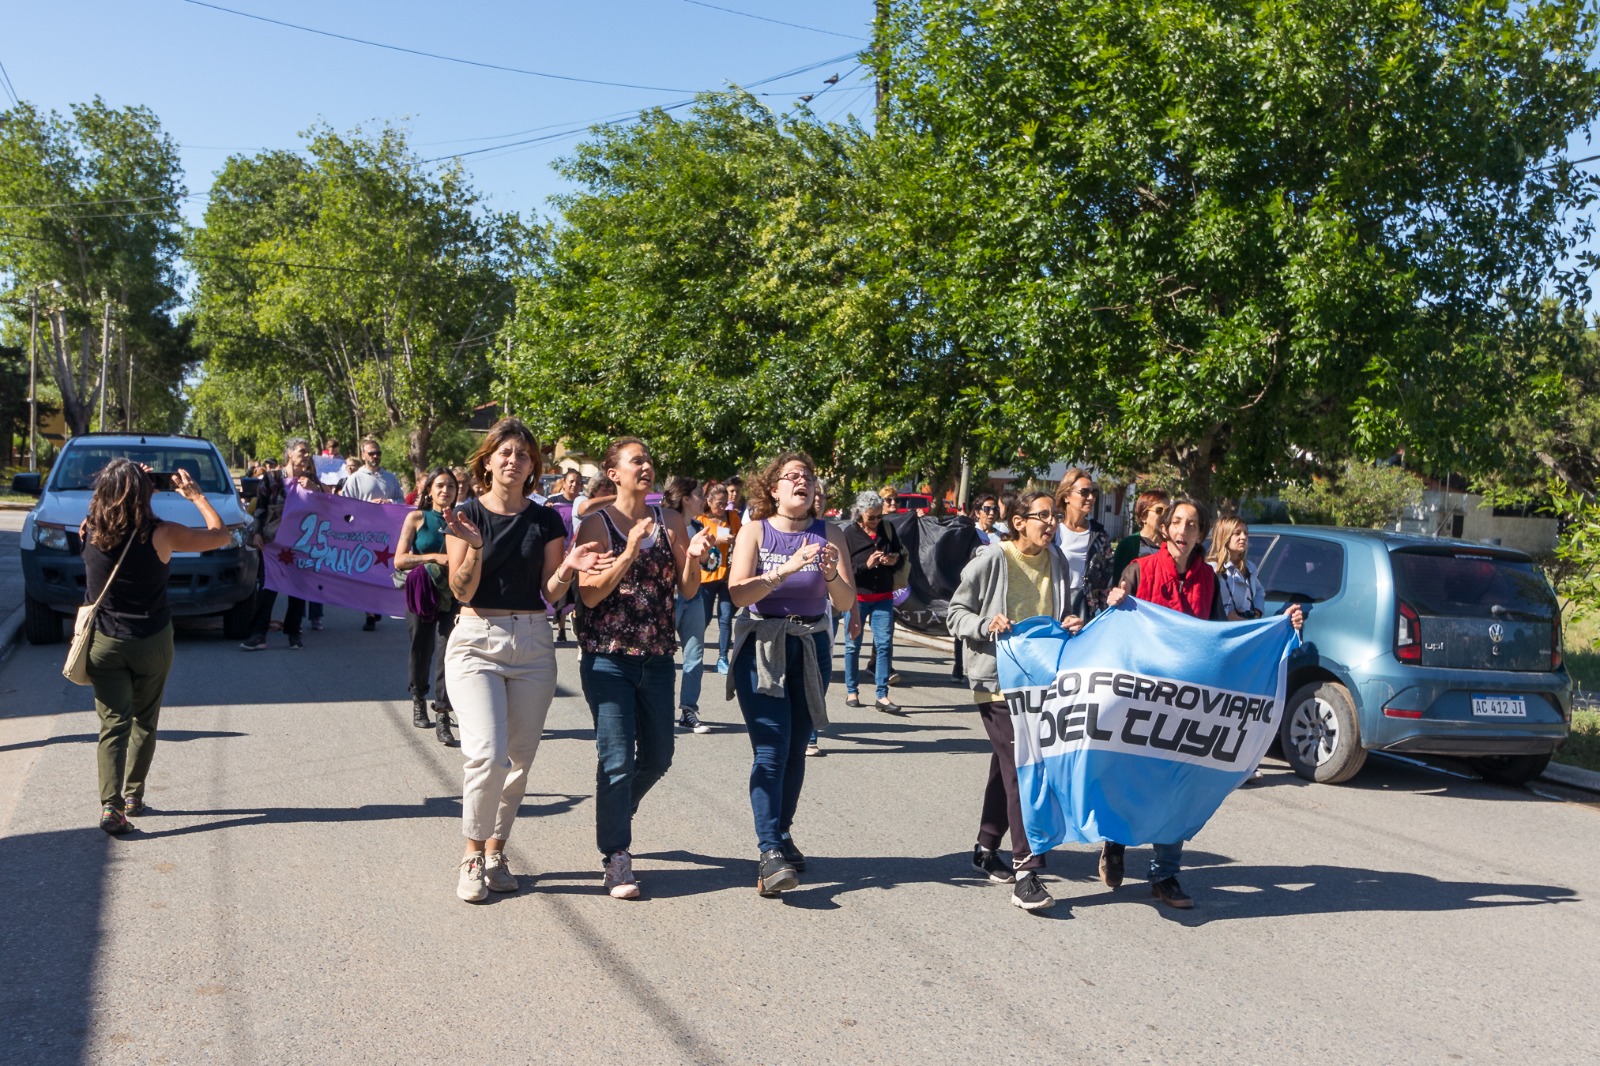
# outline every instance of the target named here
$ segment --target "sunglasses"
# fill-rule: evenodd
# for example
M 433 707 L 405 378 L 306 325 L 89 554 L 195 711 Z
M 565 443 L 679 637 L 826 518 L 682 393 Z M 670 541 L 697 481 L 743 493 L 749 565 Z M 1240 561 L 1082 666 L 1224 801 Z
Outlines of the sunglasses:
M 991 514 L 998 514 L 998 508 L 993 506 L 984 506 L 977 509 L 980 513 Z

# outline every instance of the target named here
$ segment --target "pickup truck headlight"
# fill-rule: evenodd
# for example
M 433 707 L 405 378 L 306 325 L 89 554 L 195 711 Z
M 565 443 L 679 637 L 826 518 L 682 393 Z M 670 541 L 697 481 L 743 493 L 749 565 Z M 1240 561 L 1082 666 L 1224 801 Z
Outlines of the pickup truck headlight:
M 35 544 L 48 550 L 65 551 L 69 550 L 68 534 L 65 527 L 40 522 L 35 524 L 34 531 Z
M 236 549 L 245 547 L 248 541 L 248 531 L 249 527 L 244 525 L 230 527 L 230 537 L 229 546 Z

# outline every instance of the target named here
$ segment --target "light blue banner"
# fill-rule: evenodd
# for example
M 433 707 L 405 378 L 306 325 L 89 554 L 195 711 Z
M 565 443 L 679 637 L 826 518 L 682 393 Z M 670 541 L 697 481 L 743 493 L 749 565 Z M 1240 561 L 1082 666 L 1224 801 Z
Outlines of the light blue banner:
M 1300 641 L 1285 615 L 1229 624 L 1200 620 L 1147 602 L 1131 600 L 1103 612 L 1074 638 L 1049 617 L 1025 619 L 997 644 L 999 680 L 1012 716 L 1022 809 L 1030 849 L 1040 854 L 1064 842 L 1174 843 L 1194 837 L 1230 793 L 1250 775 L 1277 732 L 1284 704 L 1288 656 Z

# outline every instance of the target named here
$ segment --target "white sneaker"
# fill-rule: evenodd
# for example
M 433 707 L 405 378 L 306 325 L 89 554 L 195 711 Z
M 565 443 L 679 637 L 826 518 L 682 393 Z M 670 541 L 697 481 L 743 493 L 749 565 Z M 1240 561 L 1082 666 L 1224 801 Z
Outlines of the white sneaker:
M 632 871 L 631 857 L 627 851 L 618 850 L 605 861 L 603 886 L 612 898 L 630 900 L 640 898 L 640 889 Z
M 519 885 L 517 878 L 511 873 L 503 852 L 498 851 L 487 854 L 484 865 L 483 878 L 489 890 L 504 893 L 517 892 Z
M 487 898 L 488 890 L 485 880 L 485 864 L 484 857 L 480 852 L 464 857 L 460 864 L 457 891 L 458 898 L 467 902 L 480 902 Z

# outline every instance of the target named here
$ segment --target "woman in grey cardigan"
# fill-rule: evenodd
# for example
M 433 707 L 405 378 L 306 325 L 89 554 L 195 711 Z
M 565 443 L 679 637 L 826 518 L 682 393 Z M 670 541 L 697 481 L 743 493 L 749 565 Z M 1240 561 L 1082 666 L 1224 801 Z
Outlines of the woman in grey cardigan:
M 1053 544 L 1056 520 L 1051 494 L 1029 492 L 1017 501 L 1010 538 L 979 551 L 963 570 L 959 587 L 948 604 L 947 625 L 951 634 L 963 641 L 968 679 L 993 750 L 973 861 L 974 868 L 994 883 L 1015 883 L 1012 904 L 1031 912 L 1046 909 L 1055 903 L 1038 878 L 1045 859 L 1030 852 L 1022 823 L 1011 718 L 998 687 L 995 639 L 1011 629 L 1014 620 L 1047 614 L 1075 633 L 1084 621 L 1069 612 L 1071 600 L 1071 573 L 1066 559 Z M 1003 862 L 995 853 L 1008 830 L 1011 836 L 1011 862 Z

